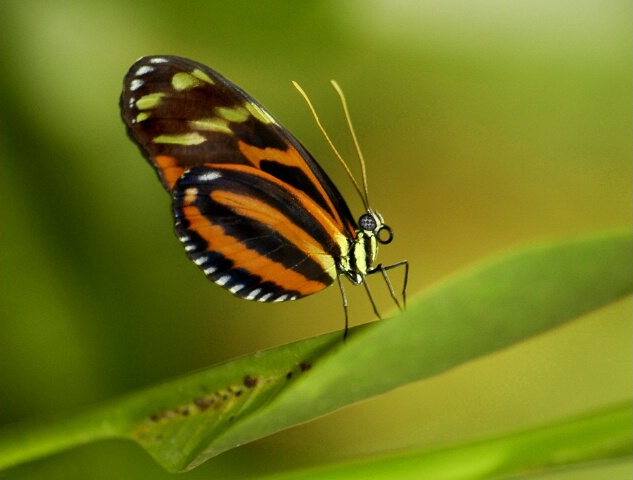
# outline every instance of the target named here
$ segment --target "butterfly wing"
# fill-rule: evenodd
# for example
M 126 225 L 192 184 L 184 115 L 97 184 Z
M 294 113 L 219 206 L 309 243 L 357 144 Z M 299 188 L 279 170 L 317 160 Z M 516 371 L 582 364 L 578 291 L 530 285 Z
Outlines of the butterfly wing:
M 190 60 L 172 56 L 143 57 L 133 65 L 125 78 L 121 102 L 122 115 L 129 134 L 155 169 L 163 185 L 174 198 L 173 210 L 177 235 L 184 244 L 188 256 L 214 281 L 241 297 L 265 301 L 289 300 L 313 293 L 332 283 L 336 276 L 336 259 L 347 256 L 350 242 L 356 235 L 356 225 L 342 197 L 330 179 L 303 146 L 254 99 L 213 70 Z
M 247 166 L 220 165 L 195 167 L 187 171 L 177 183 L 174 192 L 174 210 L 176 233 L 183 243 L 189 258 L 197 264 L 212 281 L 226 288 L 239 297 L 258 301 L 276 301 L 293 300 L 319 291 L 332 283 L 337 273 L 333 252 L 341 254 L 338 242 L 347 242 L 335 227 L 308 196 L 291 188 L 267 174 Z
M 199 63 L 177 56 L 153 56 L 140 58 L 130 69 L 125 78 L 121 102 L 122 117 L 127 126 L 129 135 L 139 146 L 142 152 L 156 170 L 164 187 L 170 192 L 183 173 L 191 167 L 206 164 L 230 164 L 249 165 L 266 172 L 309 195 L 350 235 L 355 235 L 356 224 L 345 202 L 333 183 L 314 159 L 290 132 L 278 123 L 265 108 L 245 92 L 213 70 Z

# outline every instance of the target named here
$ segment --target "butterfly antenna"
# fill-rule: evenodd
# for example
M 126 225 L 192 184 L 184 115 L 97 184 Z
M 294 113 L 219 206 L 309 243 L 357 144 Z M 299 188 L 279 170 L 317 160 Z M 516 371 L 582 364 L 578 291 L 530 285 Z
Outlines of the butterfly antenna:
M 335 80 L 331 80 L 332 85 L 338 94 L 343 107 L 345 116 L 358 156 L 361 168 L 363 184 L 365 195 L 365 206 L 369 208 L 368 186 L 365 162 L 360 146 L 355 133 L 344 94 L 341 88 Z
M 365 187 L 365 195 L 364 195 L 346 163 L 334 145 L 321 123 L 315 109 L 312 104 L 307 95 L 297 82 L 293 81 L 294 86 L 302 96 L 307 104 L 320 130 L 330 146 L 336 157 L 343 167 L 353 184 L 367 209 L 369 209 L 367 197 L 367 193 L 364 163 L 362 168 Z M 345 112 L 348 111 L 343 100 Z

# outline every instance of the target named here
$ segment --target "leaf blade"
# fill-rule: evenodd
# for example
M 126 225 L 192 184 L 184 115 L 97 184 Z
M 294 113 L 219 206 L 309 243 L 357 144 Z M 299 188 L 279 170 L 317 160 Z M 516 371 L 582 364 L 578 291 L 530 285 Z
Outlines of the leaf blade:
M 385 478 L 404 479 L 432 478 L 436 480 L 479 480 L 512 476 L 531 477 L 532 473 L 538 478 L 549 472 L 563 468 L 575 467 L 597 461 L 627 461 L 630 457 L 633 413 L 629 402 L 598 411 L 529 429 L 470 442 L 428 450 L 409 452 L 298 471 L 265 477 L 269 480 L 299 479 L 303 480 L 337 478 L 372 480 Z
M 39 425 L 19 426 L 5 430 L 0 437 L 0 469 L 76 445 L 103 438 L 128 438 L 140 443 L 163 467 L 172 472 L 186 470 L 226 450 L 408 383 L 429 377 L 482 355 L 496 351 L 555 327 L 630 294 L 633 287 L 630 269 L 633 253 L 631 234 L 619 232 L 536 246 L 501 256 L 458 274 L 432 288 L 399 317 L 354 328 L 345 344 L 340 331 L 282 346 L 237 359 L 116 399 L 67 419 Z

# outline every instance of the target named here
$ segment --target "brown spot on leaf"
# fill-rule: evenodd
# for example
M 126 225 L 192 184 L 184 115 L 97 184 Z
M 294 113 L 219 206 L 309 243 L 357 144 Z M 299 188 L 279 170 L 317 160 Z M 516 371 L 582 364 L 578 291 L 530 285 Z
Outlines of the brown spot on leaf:
M 255 386 L 256 386 L 258 380 L 257 379 L 257 378 L 248 375 L 244 377 L 243 382 L 244 386 L 248 387 L 246 388 L 251 388 Z
M 203 397 L 199 397 L 194 400 L 194 404 L 198 407 L 200 411 L 204 411 L 208 409 L 210 405 L 210 403 L 208 399 Z

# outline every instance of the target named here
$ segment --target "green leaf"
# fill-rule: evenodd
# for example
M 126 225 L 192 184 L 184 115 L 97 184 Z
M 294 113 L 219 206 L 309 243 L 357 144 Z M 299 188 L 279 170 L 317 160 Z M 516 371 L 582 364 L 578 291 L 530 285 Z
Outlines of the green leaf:
M 512 478 L 537 476 L 541 479 L 544 472 L 599 460 L 628 461 L 631 455 L 633 430 L 633 414 L 631 403 L 626 403 L 609 409 L 537 428 L 454 446 L 369 459 L 265 477 L 269 480 L 300 480 L 337 478 L 370 480 L 375 479 L 409 479 L 460 480 L 497 478 L 511 476 Z
M 415 300 L 405 313 L 394 318 L 354 328 L 344 343 L 340 331 L 246 356 L 112 401 L 71 418 L 40 425 L 18 425 L 3 431 L 0 437 L 0 468 L 101 438 L 127 438 L 137 441 L 168 471 L 184 471 L 226 450 L 333 411 L 346 405 L 434 375 L 473 359 L 543 332 L 631 294 L 632 241 L 630 233 L 614 233 L 532 247 L 498 257 L 446 280 Z

